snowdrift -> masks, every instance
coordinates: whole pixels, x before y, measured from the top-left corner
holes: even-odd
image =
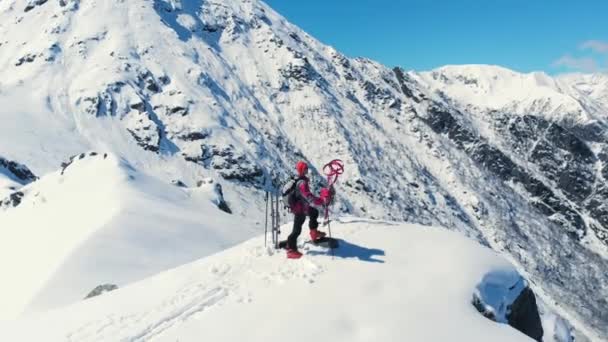
[[[0,211],[0,225],[3,237],[0,243],[0,264],[6,280],[2,288],[0,318],[14,317],[22,312],[44,310],[79,301],[98,285],[108,283],[120,286],[197,259],[216,252],[252,236],[256,233],[217,208],[217,195],[214,190],[214,183],[191,189],[175,186],[139,172],[124,160],[115,156],[93,153],[79,155],[70,163],[64,164],[64,168],[22,188],[23,197],[20,205]]]
[[[503,274],[506,279],[517,273],[510,264],[493,252],[458,234],[441,229],[412,225],[395,225],[351,220],[333,226],[334,234],[341,237],[341,246],[332,257],[325,249],[307,244],[301,245],[306,255],[298,261],[286,260],[284,253],[265,248],[262,237],[255,238],[240,245],[203,259],[157,275],[126,287],[58,310],[8,323],[0,332],[0,339],[15,341],[272,341],[287,339],[294,341],[466,341],[528,341],[526,336],[507,325],[493,322],[479,314],[471,303],[475,290],[486,274]]]

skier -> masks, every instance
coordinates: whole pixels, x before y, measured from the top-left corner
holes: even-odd
[[[307,176],[308,170],[308,165],[303,161],[299,161],[296,165],[296,169],[298,176],[295,190],[296,194],[296,199],[290,208],[294,216],[294,220],[292,233],[288,236],[286,248],[287,250],[287,258],[294,259],[300,258],[302,255],[297,248],[297,239],[301,232],[302,228],[307,216],[309,216],[309,222],[310,236],[313,241],[323,238],[326,234],[317,229],[319,225],[318,221],[319,211],[317,208],[327,205],[331,202],[332,192],[327,188],[322,188],[318,198],[310,191],[309,184],[309,180]]]

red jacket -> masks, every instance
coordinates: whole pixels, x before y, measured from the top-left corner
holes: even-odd
[[[323,201],[321,198],[317,197],[310,191],[309,184],[309,179],[304,176],[297,182],[296,187],[296,191],[298,191],[298,199],[292,207],[291,210],[294,214],[299,215],[307,215],[309,210],[310,206],[315,206],[319,207],[323,205]]]

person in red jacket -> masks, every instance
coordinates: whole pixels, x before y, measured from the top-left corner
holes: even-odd
[[[296,200],[290,209],[294,215],[294,220],[292,233],[288,236],[286,249],[288,258],[297,259],[303,255],[297,250],[297,239],[301,233],[302,227],[308,215],[309,221],[310,236],[313,241],[323,238],[326,234],[318,230],[319,223],[318,222],[319,210],[316,208],[321,208],[326,205],[331,201],[331,193],[329,189],[323,188],[320,193],[320,197],[316,197],[310,190],[309,185],[309,180],[307,176],[308,170],[308,166],[304,161],[299,161],[296,165],[296,169],[298,176],[298,180],[296,184]]]

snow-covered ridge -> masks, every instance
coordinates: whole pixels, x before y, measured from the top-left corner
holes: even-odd
[[[439,90],[464,108],[469,105],[478,110],[501,110],[521,115],[533,113],[560,120],[565,119],[582,123],[598,118],[607,119],[608,103],[606,95],[608,90],[608,76],[600,74],[590,75],[568,75],[552,77],[542,72],[520,73],[499,66],[479,65],[459,65],[442,67],[432,71],[419,73],[422,80],[428,84],[430,91]]]
[[[390,225],[356,222],[335,224],[334,231],[343,239],[333,258],[324,249],[308,245],[302,247],[306,254],[299,262],[286,262],[283,255],[263,246],[263,240],[259,237],[217,254],[163,273],[121,289],[50,313],[13,322],[0,331],[3,340],[88,341],[132,340],[151,341],[197,341],[202,339],[228,341],[273,341],[289,335],[292,341],[328,340],[339,341],[400,340],[405,333],[415,341],[485,341],[489,335],[495,341],[527,341],[525,335],[508,326],[484,318],[474,310],[471,301],[475,288],[487,274],[503,275],[502,287],[518,277],[511,265],[491,251],[462,236],[440,229],[411,225]],[[553,336],[548,336],[544,341],[553,341]],[[308,323],[302,328],[302,319]],[[38,328],[28,329],[33,324]]]
[[[92,153],[79,155],[60,170],[22,188],[23,198],[18,206],[5,210],[0,216],[0,224],[7,242],[0,253],[2,266],[11,281],[3,287],[1,318],[14,317],[19,313],[50,309],[78,301],[98,285],[108,283],[121,286],[212,253],[252,235],[254,230],[235,225],[235,220],[217,207],[218,200],[213,182],[208,182],[194,188],[185,188],[162,182],[133,168],[128,162],[113,155]],[[215,219],[204,223],[209,215]]]

